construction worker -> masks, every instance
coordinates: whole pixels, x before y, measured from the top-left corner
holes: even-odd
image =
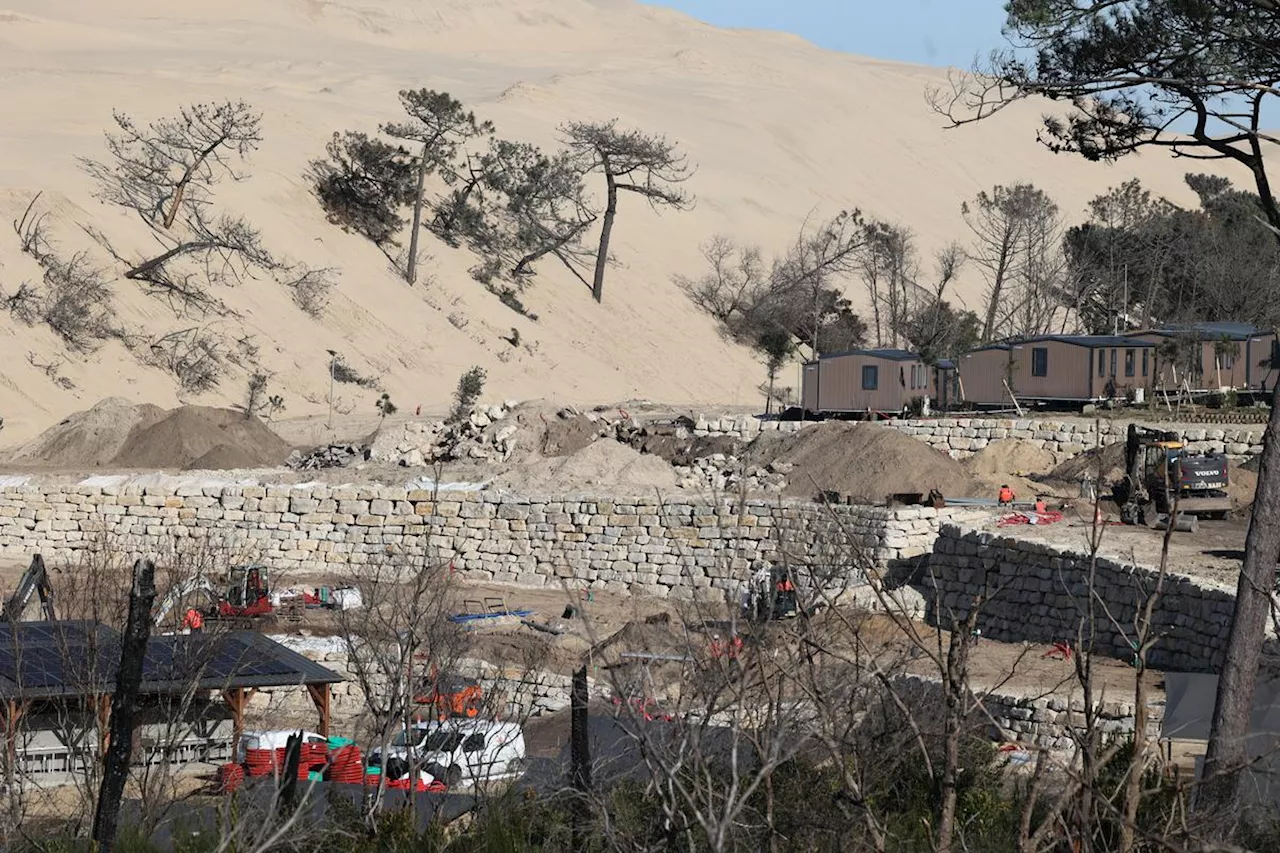
[[[1000,488],[998,494],[998,501],[999,505],[1004,506],[1011,504],[1017,497],[1011,487],[1007,484],[1003,484]]]
[[[1038,514],[1044,514],[1047,510],[1046,503],[1042,496],[1037,496],[1035,503],[1035,512]]]
[[[193,634],[202,633],[203,625],[203,617],[197,609],[190,608],[185,612],[182,624],[182,628],[186,631]]]

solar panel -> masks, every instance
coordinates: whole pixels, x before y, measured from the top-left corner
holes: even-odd
[[[99,649],[95,650],[87,646],[67,647],[32,646],[21,650],[17,655],[0,657],[0,674],[24,690],[47,690],[64,686],[80,692],[104,689],[113,682],[118,664],[118,656],[113,656],[111,650]]]
[[[248,632],[158,636],[149,639],[143,670],[143,692],[164,693],[187,689],[195,681],[204,689],[338,682],[341,676],[260,635]],[[121,636],[110,627],[92,622],[56,622],[0,623],[0,694],[30,697],[109,692],[113,687],[120,660]]]

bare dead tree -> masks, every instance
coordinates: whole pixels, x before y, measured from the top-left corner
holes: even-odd
[[[99,199],[136,213],[148,227],[156,246],[140,256],[124,257],[98,229],[85,229],[125,267],[124,278],[142,283],[151,294],[167,299],[177,316],[231,313],[210,291],[211,286],[232,286],[259,275],[292,277],[288,283],[297,299],[296,281],[305,280],[309,295],[302,308],[323,304],[314,293],[327,277],[310,275],[305,267],[273,254],[264,246],[261,232],[243,217],[214,210],[214,188],[222,179],[245,180],[244,162],[261,141],[261,115],[244,102],[229,102],[183,106],[177,116],[160,119],[143,128],[118,110],[114,115],[118,133],[107,133],[108,158],[103,162],[81,158],[82,168],[97,182]]]
[[[1009,187],[997,185],[991,193],[981,192],[972,203],[962,203],[962,213],[975,241],[967,255],[988,280],[983,316],[982,340],[989,341],[1005,337],[1034,335],[1049,331],[1053,312],[1057,306],[1065,260],[1061,247],[1063,227],[1057,206],[1040,190],[1029,184],[1020,184]]]
[[[674,281],[696,305],[726,327],[733,325],[736,319],[744,315],[750,315],[768,287],[768,270],[758,247],[738,245],[727,235],[717,235],[700,246],[700,251],[709,268],[701,277],[694,279],[681,275],[675,276]]]
[[[23,212],[21,217],[13,221],[14,232],[18,235],[22,251],[40,262],[52,249],[48,231],[48,211],[36,212],[36,206],[44,191],[35,194]]]
[[[436,173],[452,177],[454,163],[460,150],[473,138],[493,134],[492,123],[480,121],[458,101],[446,93],[425,89],[401,91],[399,97],[409,120],[382,125],[382,131],[387,135],[421,145],[417,166],[417,186],[413,198],[413,214],[405,278],[411,284],[416,282],[419,233],[422,225],[422,213],[425,203],[426,177]]]
[[[244,101],[184,105],[177,116],[163,118],[143,127],[121,111],[112,113],[118,131],[105,134],[110,159],[105,163],[81,158],[82,167],[98,182],[100,199],[136,212],[155,228],[172,229],[186,207],[188,215],[211,203],[212,188],[222,179],[241,180],[246,176],[239,168],[261,142],[261,114]]]
[[[124,339],[125,344],[143,363],[164,370],[175,377],[184,391],[199,393],[216,388],[231,368],[253,363],[257,356],[257,348],[250,336],[237,337],[213,325],[187,327],[152,338],[140,335],[127,335]]]
[[[599,171],[605,177],[606,201],[592,284],[592,295],[596,302],[602,302],[605,273],[610,259],[609,248],[618,206],[619,192],[628,192],[642,196],[655,211],[664,207],[680,210],[690,209],[695,200],[679,186],[692,177],[693,169],[675,144],[662,136],[620,128],[615,119],[605,122],[573,122],[561,127],[561,132],[569,148],[579,160],[579,169],[583,175]]]
[[[842,293],[842,283],[857,270],[860,257],[867,243],[867,229],[860,211],[855,209],[843,212],[813,228],[807,219],[794,243],[785,254],[775,259],[770,276],[771,288],[781,304],[786,305],[787,324],[796,336],[809,344],[811,358],[816,360],[823,349],[824,332],[831,332],[843,339],[840,343],[860,339],[865,335],[865,325],[852,314]]]

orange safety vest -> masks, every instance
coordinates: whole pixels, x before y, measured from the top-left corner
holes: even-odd
[[[1042,500],[1037,500],[1035,504],[1035,511],[1040,514],[1046,513],[1046,503]]]
[[[999,490],[998,497],[999,502],[1004,503],[1011,502],[1014,498],[1014,493],[1012,489],[1008,487],[1003,487]]]
[[[191,630],[201,630],[203,626],[203,618],[197,609],[192,608],[187,610],[184,616],[182,627]]]

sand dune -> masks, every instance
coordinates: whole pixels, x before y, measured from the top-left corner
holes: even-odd
[[[698,243],[720,231],[775,248],[789,241],[802,218],[851,206],[911,225],[925,254],[964,234],[959,202],[998,182],[1035,181],[1074,214],[1096,193],[1133,175],[1178,201],[1192,200],[1180,180],[1185,165],[1157,155],[1109,167],[1051,155],[1033,140],[1038,107],[1025,104],[982,126],[945,133],[923,100],[925,86],[946,80],[941,70],[843,56],[776,34],[717,30],[676,13],[621,0],[226,0],[215,4],[178,0],[0,0],[0,215],[7,224],[40,190],[63,250],[88,249],[104,264],[109,260],[82,229],[92,225],[130,253],[145,246],[146,232],[122,212],[98,202],[76,156],[99,156],[113,107],[149,120],[194,100],[244,98],[264,110],[265,143],[252,159],[252,179],[219,187],[219,200],[260,226],[271,248],[315,266],[336,266],[343,274],[330,306],[319,321],[302,314],[278,285],[253,281],[219,294],[243,319],[292,416],[326,410],[328,349],[338,350],[361,372],[379,376],[400,407],[441,408],[460,373],[475,363],[488,369],[491,396],[746,403],[754,400],[762,369],[749,352],[726,343],[671,282],[672,273],[698,271]],[[427,239],[429,284],[411,289],[396,277],[377,248],[326,223],[301,176],[335,129],[369,129],[398,115],[397,89],[422,86],[448,90],[497,123],[501,134],[551,145],[561,121],[613,117],[678,138],[698,165],[695,211],[657,216],[635,200],[624,198],[613,245],[620,265],[610,271],[603,308],[564,269],[546,265],[524,302],[541,318],[535,323],[509,310],[467,275],[473,256]],[[0,443],[14,443],[107,395],[170,406],[180,401],[172,377],[138,363],[117,343],[87,357],[68,357],[54,334],[0,316],[0,415],[6,420]],[[158,331],[192,325],[122,278],[114,283],[119,314],[126,323]],[[6,294],[40,274],[7,228],[0,235],[0,287]],[[232,376],[215,392],[181,401],[220,405],[240,400],[244,376]],[[377,394],[340,385],[339,410],[371,410]],[[961,297],[974,301],[981,285],[969,274],[958,284]],[[77,387],[61,388],[48,375],[51,364]],[[526,345],[516,350],[501,339],[515,327]]]

